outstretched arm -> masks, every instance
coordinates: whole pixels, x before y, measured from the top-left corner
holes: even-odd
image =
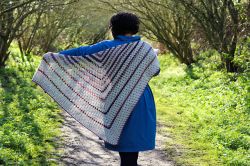
[[[87,46],[83,46],[76,48],[74,48],[58,52],[61,54],[75,56],[82,56],[95,53],[103,50],[106,49],[105,41],[104,41],[91,45]]]

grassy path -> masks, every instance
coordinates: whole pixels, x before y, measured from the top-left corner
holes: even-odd
[[[103,141],[99,140],[97,136],[96,136],[86,129],[79,123],[72,118],[65,112],[63,112],[64,121],[63,125],[61,129],[63,134],[63,142],[61,145],[60,149],[62,152],[61,158],[59,162],[60,165],[77,165],[77,166],[81,165],[88,166],[88,165],[93,166],[119,166],[119,158],[118,153],[113,152],[105,149],[103,145]],[[164,151],[164,142],[166,141],[167,137],[158,133],[157,136],[157,148],[153,151],[144,152],[140,153],[139,158],[139,164],[143,166],[172,166],[172,164],[169,160],[168,162],[166,154]]]

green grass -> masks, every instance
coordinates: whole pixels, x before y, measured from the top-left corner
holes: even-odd
[[[161,65],[161,72],[159,76],[153,79],[150,83],[153,90],[155,99],[157,104],[157,110],[158,120],[166,126],[162,132],[169,133],[169,138],[166,144],[166,148],[167,152],[178,165],[213,165],[217,166],[222,165],[245,166],[250,164],[250,109],[249,93],[250,89],[249,72],[238,74],[230,74],[220,69],[220,64],[214,52],[207,52],[206,54],[212,54],[210,58],[203,59],[189,68],[184,65],[179,64],[171,55],[164,55],[159,57]]]
[[[56,165],[56,160],[58,152],[56,150],[57,145],[54,141],[60,133],[59,128],[61,121],[59,114],[60,111],[55,103],[49,97],[30,80],[34,74],[34,70],[41,60],[37,56],[33,62],[23,62],[19,56],[14,56],[8,62],[8,67],[0,69],[0,165]],[[13,50],[14,54],[15,55],[15,50]]]

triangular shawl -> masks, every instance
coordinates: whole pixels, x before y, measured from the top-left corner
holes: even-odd
[[[74,118],[84,126],[106,142],[114,145],[118,144],[119,138],[126,122],[143,92],[150,79],[159,71],[159,63],[157,59],[156,54],[152,48],[147,42],[140,41],[124,44],[101,51],[93,54],[82,56],[75,56],[63,55],[56,53],[47,53],[44,55],[40,64],[32,79],[32,81],[39,85],[42,89],[58,103],[61,108],[67,112]]]

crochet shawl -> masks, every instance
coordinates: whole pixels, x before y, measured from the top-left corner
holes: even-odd
[[[85,127],[105,141],[113,145],[117,145],[122,131],[125,124],[148,83],[153,76],[159,72],[159,63],[156,54],[152,48],[147,42],[140,41],[124,44],[107,49],[93,54],[81,56],[75,56],[63,55],[56,53],[46,53],[43,57],[41,62],[32,79],[39,86],[64,110],[68,113]]]

